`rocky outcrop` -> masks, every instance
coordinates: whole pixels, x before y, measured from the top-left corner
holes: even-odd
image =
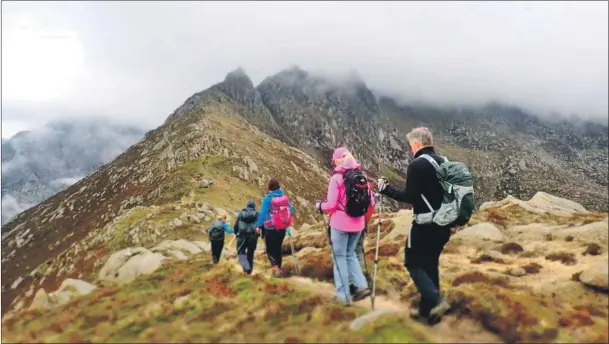
[[[67,303],[76,296],[86,295],[94,291],[97,287],[94,285],[84,281],[75,279],[65,279],[56,291],[47,294],[42,288],[37,291],[29,308],[30,309],[46,309],[63,305]]]
[[[605,292],[609,292],[609,271],[608,273],[609,262],[601,262],[588,267],[579,275],[579,280],[584,284],[591,287],[601,290]]]

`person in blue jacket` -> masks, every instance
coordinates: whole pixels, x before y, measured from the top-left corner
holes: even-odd
[[[232,234],[235,232],[231,229],[226,222],[226,215],[223,214],[218,216],[218,218],[211,226],[208,231],[211,247],[213,264],[218,264],[224,245],[225,233]]]
[[[282,264],[282,246],[286,233],[291,236],[289,227],[285,230],[277,230],[270,225],[271,215],[271,201],[273,198],[286,196],[280,186],[279,182],[273,177],[269,182],[267,188],[269,192],[262,201],[257,223],[257,231],[265,241],[266,253],[273,270],[273,274],[277,277],[282,276],[281,266]],[[292,204],[288,201],[291,215],[294,215],[294,209]]]

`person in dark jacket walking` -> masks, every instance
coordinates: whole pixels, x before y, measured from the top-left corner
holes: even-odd
[[[259,215],[255,208],[255,203],[253,200],[249,200],[246,205],[246,206],[238,215],[233,227],[234,232],[237,238],[237,253],[239,262],[243,269],[244,273],[251,274],[254,266],[254,253],[256,249],[258,237],[256,224],[258,216]]]
[[[233,230],[230,229],[226,222],[226,215],[219,215],[217,219],[208,230],[209,238],[211,244],[212,258],[214,264],[218,264],[224,245],[225,233],[233,234]]]
[[[413,318],[426,319],[431,325],[441,321],[443,315],[450,309],[450,304],[440,295],[439,258],[452,233],[449,227],[441,227],[435,224],[420,225],[414,220],[406,242],[405,257],[405,265],[415,285],[421,296],[421,300],[418,312],[411,314]],[[443,199],[443,190],[436,173],[435,167],[428,161],[420,156],[427,154],[439,164],[444,163],[444,157],[436,153],[433,144],[433,138],[429,128],[420,127],[412,130],[407,137],[415,158],[408,164],[405,188],[397,188],[390,185],[385,178],[381,177],[377,184],[380,193],[401,202],[411,204],[414,215],[428,213],[429,209],[422,195],[427,199],[433,209],[439,209]]]
[[[277,277],[282,277],[282,272],[281,268],[282,264],[282,245],[286,234],[291,235],[289,227],[281,229],[275,228],[273,218],[273,212],[279,210],[275,210],[273,204],[273,199],[277,199],[277,202],[283,202],[287,203],[289,209],[284,209],[289,212],[290,221],[294,213],[294,209],[282,190],[278,181],[273,177],[269,182],[267,187],[269,192],[262,201],[260,211],[257,222],[257,233],[262,235],[263,239],[265,240],[266,254],[273,270],[273,274]]]

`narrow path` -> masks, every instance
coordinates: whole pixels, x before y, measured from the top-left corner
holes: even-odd
[[[442,322],[432,327],[413,320],[407,324],[415,330],[425,334],[431,340],[436,343],[504,343],[499,337],[485,330],[477,323],[470,319],[463,318],[459,319],[453,315],[446,315]],[[291,282],[318,294],[331,298],[335,293],[335,288],[332,284],[323,282],[315,281],[309,278],[297,276],[293,276],[285,279]],[[377,296],[375,299],[375,310],[389,310],[408,315],[411,309],[409,305],[393,299],[383,296]],[[355,306],[371,310],[371,300],[367,298],[352,304]]]
[[[443,321],[432,327],[426,324],[413,320],[407,320],[410,327],[414,330],[424,334],[427,338],[436,343],[503,343],[500,337],[482,328],[480,324],[470,319],[449,314],[444,317]],[[284,279],[291,283],[316,294],[321,295],[330,299],[335,295],[335,289],[334,285],[330,283],[317,281],[307,277],[297,276],[292,276]],[[376,296],[375,301],[375,309],[392,311],[406,315],[410,313],[411,307],[401,301],[384,296]],[[351,305],[372,311],[370,297],[354,303]],[[253,275],[260,274],[270,278],[271,273],[267,267],[261,269],[259,265],[258,268],[254,270]],[[240,265],[236,260],[233,266],[236,271],[243,271]]]

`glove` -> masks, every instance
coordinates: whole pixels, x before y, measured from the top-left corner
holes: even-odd
[[[323,212],[321,208],[322,201],[318,200],[319,201],[316,201],[315,207],[318,213],[319,212],[321,215]]]
[[[379,193],[383,193],[389,184],[389,183],[386,178],[382,177],[377,180],[377,185],[378,191]]]
[[[286,231],[288,236],[288,237],[292,237],[291,234],[291,227],[288,227]]]

